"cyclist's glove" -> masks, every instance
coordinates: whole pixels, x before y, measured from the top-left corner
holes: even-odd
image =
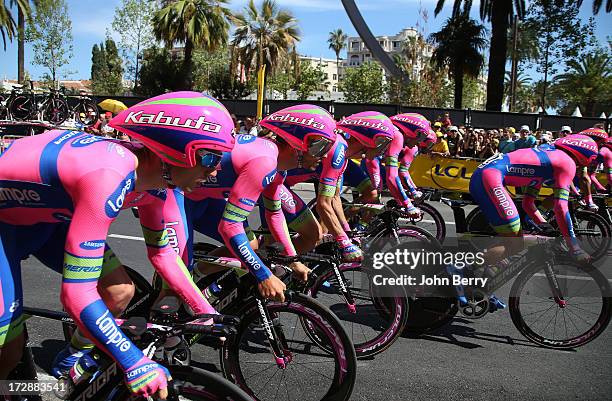
[[[423,196],[423,194],[422,192],[418,190],[415,190],[410,193],[415,201],[419,201]]]
[[[169,371],[163,366],[153,361],[144,355],[135,365],[125,371],[125,379],[128,389],[134,394],[146,397],[153,396],[157,391],[167,387],[167,381],[172,380]]]
[[[341,251],[343,261],[348,262],[359,262],[363,260],[363,254],[360,248],[351,241],[345,234],[336,238],[336,241]]]

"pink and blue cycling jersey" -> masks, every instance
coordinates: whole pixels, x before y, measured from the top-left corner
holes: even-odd
[[[347,166],[346,151],[348,147],[347,143],[342,135],[337,135],[333,146],[315,170],[300,168],[289,170],[285,179],[285,183],[289,188],[298,183],[306,182],[312,180],[317,180],[319,183],[318,192],[324,196],[331,197],[335,195],[337,186]]]
[[[479,205],[496,231],[501,234],[515,235],[520,232],[521,226],[520,217],[513,201],[505,186],[527,187],[523,202],[523,209],[536,223],[543,223],[535,205],[535,201],[543,184],[553,187],[554,197],[554,212],[560,231],[572,249],[576,249],[577,243],[569,213],[568,201],[570,186],[576,172],[576,163],[567,153],[552,146],[541,146],[536,148],[520,149],[510,153],[497,155],[489,159],[480,165],[473,174],[470,181],[470,193]]]
[[[284,177],[283,173],[277,171],[278,148],[273,141],[251,135],[237,135],[235,146],[231,152],[224,154],[217,175],[208,179],[202,186],[185,195],[185,206],[186,220],[190,231],[194,229],[208,236],[224,242],[229,249],[255,276],[260,282],[270,277],[271,273],[251,247],[245,229],[248,218],[261,195],[265,209],[265,218],[274,237],[283,245],[286,255],[291,256],[296,255],[281,208],[280,194]],[[191,252],[193,236],[189,235],[189,242],[187,246],[187,253]]]
[[[414,207],[405,192],[399,174],[399,157],[404,147],[404,141],[403,136],[399,130],[395,129],[393,140],[385,152],[385,167],[386,183],[392,195],[400,204],[408,209],[412,209]],[[376,159],[365,161],[365,165],[376,189],[382,189],[382,182],[380,161]]]
[[[149,259],[159,273],[187,302],[198,313],[209,313],[213,310],[192,282],[186,268],[171,245],[164,227],[164,216],[181,220],[180,209],[170,190],[135,192],[137,157],[124,145],[80,132],[57,130],[18,140],[0,157],[0,299],[0,344],[20,332],[22,315],[22,294],[20,261],[32,254],[46,265],[63,274],[60,299],[65,308],[75,319],[79,327],[126,370],[135,365],[144,355],[121,331],[97,291],[98,280],[103,271],[118,262],[105,243],[110,225],[124,207],[138,206]],[[175,234],[184,240],[185,233],[180,231]]]

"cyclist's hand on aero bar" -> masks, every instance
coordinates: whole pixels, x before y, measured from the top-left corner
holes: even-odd
[[[308,274],[311,270],[301,262],[294,262],[289,265],[293,273],[293,277],[298,280],[302,282],[306,282],[308,279]]]
[[[284,302],[285,298],[284,293],[286,289],[286,285],[278,278],[273,275],[267,279],[263,281],[258,284],[258,289],[261,295],[267,299],[276,300],[274,301]]]
[[[158,399],[166,400],[168,393],[167,386],[167,382],[172,379],[167,369],[163,366],[153,361],[144,355],[135,365],[125,371],[125,381],[129,390],[134,394],[146,397],[151,397],[155,395]]]

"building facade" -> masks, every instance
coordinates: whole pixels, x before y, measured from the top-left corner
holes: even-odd
[[[397,34],[392,36],[377,36],[376,38],[385,52],[389,54],[391,58],[396,55],[402,55],[406,42],[417,39],[419,35],[418,31],[414,28],[406,28]],[[361,38],[359,36],[348,38],[347,49],[347,56],[345,66],[346,68],[357,67],[367,62],[376,61],[374,57]],[[416,62],[413,67],[414,69],[413,73],[417,77],[425,62],[431,57],[433,50],[432,46],[426,44],[416,56]]]
[[[300,56],[301,62],[309,63],[314,68],[320,65],[325,77],[325,86],[319,89],[322,91],[326,91],[332,93],[338,92],[339,82],[342,78],[343,65],[344,61],[343,59],[338,60],[318,57]]]

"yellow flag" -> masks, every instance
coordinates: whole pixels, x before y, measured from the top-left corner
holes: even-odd
[[[258,81],[257,104],[257,120],[261,120],[263,116],[263,103],[265,84],[265,64],[259,68],[258,75]]]

